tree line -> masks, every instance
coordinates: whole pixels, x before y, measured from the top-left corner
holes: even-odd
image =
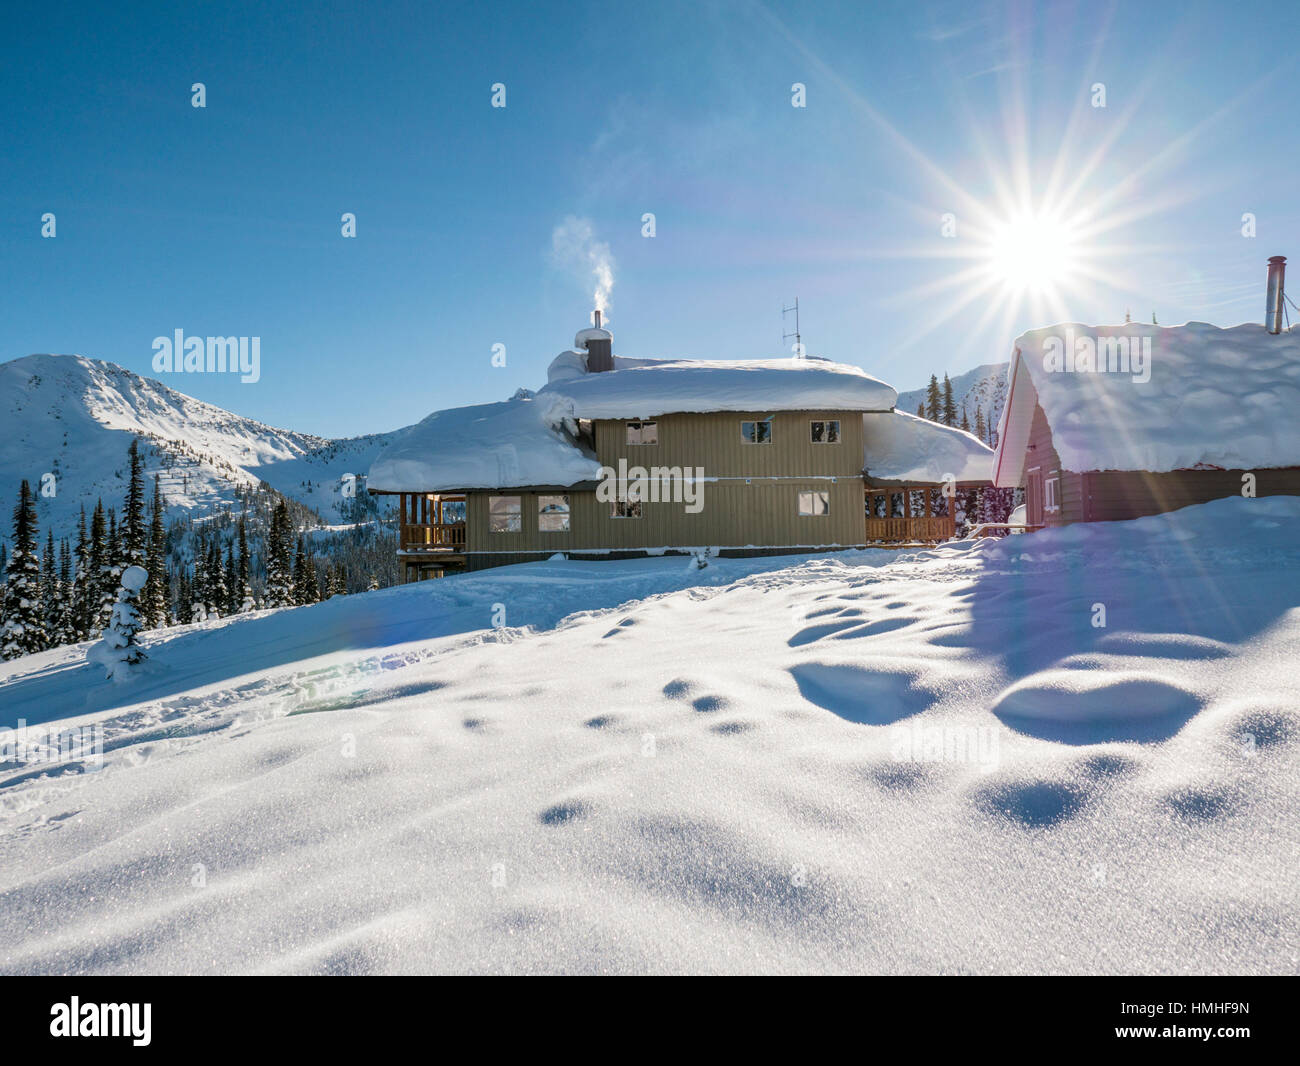
[[[972,433],[981,441],[991,447],[996,447],[997,427],[986,420],[982,409],[977,403],[974,424],[970,421],[964,401],[959,416],[949,375],[945,372],[941,387],[936,375],[932,374],[926,392],[926,399],[918,405],[916,413],[921,418]]]
[[[0,656],[7,660],[46,649],[99,638],[110,623],[123,572],[132,565],[143,567],[149,577],[135,600],[142,631],[274,607],[297,606],[394,582],[392,547],[379,533],[377,520],[370,536],[358,529],[345,541],[336,535],[321,555],[305,528],[313,513],[262,485],[257,492],[241,492],[238,516],[227,512],[198,520],[166,521],[166,500],[156,473],[149,495],[139,439],[134,437],[128,451],[129,471],[121,512],[98,499],[88,519],[83,503],[74,540],[55,541],[53,529],[48,530],[41,552],[35,496],[28,481],[23,479],[13,514],[12,545],[8,553],[0,546],[4,585],[0,603]]]

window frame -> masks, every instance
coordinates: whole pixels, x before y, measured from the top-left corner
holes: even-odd
[[[747,419],[741,420],[740,425],[742,444],[755,445],[764,445],[771,444],[774,439],[773,419],[769,417],[765,419]],[[766,440],[759,440],[757,427],[765,423],[768,427]],[[753,427],[753,439],[746,435],[746,426]]]
[[[658,446],[657,420],[631,420],[624,422],[625,432],[625,446],[631,447]],[[653,427],[654,439],[649,441],[642,439],[632,440],[634,431],[639,438],[644,435],[646,427]]]
[[[571,532],[571,522],[572,508],[570,496],[566,494],[537,494],[538,533],[543,534],[566,533]],[[563,510],[544,511],[543,507],[546,500],[557,500],[562,501]],[[563,516],[563,528],[547,528],[545,520]]]
[[[495,534],[519,534],[523,532],[522,520],[523,514],[522,495],[512,494],[488,494],[488,532]],[[512,510],[508,509],[499,514],[493,511],[493,504],[494,500],[517,500],[517,506]],[[498,528],[496,524],[498,518],[510,519],[512,516],[515,520],[515,528]]]
[[[629,500],[623,498],[610,501],[610,520],[638,520],[644,517],[643,500]],[[624,513],[618,513],[620,507],[624,509]],[[636,513],[631,513],[634,508]]]
[[[797,490],[797,499],[796,504],[798,517],[827,517],[831,514],[830,503],[830,491],[816,490]],[[820,511],[816,510],[815,497],[822,497],[824,504],[824,510]],[[804,497],[809,497],[809,511],[804,510]]]
[[[810,444],[826,444],[837,445],[841,443],[840,419],[818,419],[809,421]],[[827,434],[828,427],[834,426],[835,440],[824,439],[820,440],[816,439],[813,427],[819,425],[823,427],[823,436]]]
[[[1061,478],[1058,470],[1054,470],[1043,479],[1043,510],[1045,514],[1059,514],[1061,510],[1060,491]]]

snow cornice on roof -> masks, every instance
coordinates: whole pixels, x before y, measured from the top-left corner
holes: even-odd
[[[584,419],[610,419],[645,418],[675,413],[829,410],[868,412],[892,411],[898,397],[894,388],[854,366],[815,358],[736,361],[614,359],[614,370],[603,373],[586,373],[578,352],[565,352],[550,365],[548,385],[537,395],[561,397],[574,417]]]

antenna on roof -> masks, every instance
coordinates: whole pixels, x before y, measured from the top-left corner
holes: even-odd
[[[783,307],[782,313],[783,321],[783,330],[786,319],[786,315],[793,312],[795,319],[795,331],[791,333],[783,333],[782,339],[783,343],[792,337],[795,339],[795,358],[804,358],[804,353],[801,338],[799,322],[799,301],[797,296],[792,307]]]

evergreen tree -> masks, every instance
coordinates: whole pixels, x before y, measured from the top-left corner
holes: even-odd
[[[98,500],[92,516],[90,538],[90,578],[88,586],[87,623],[86,639],[95,639],[100,635],[111,614],[112,605],[115,600],[113,566],[107,519],[102,500]]]
[[[122,678],[147,657],[139,644],[137,636],[142,624],[137,604],[139,597],[148,579],[148,573],[144,567],[133,565],[124,569],[109,621],[102,640],[88,654],[88,659],[98,662],[105,667],[109,678]]]
[[[167,539],[164,524],[165,507],[161,491],[159,475],[155,474],[148,542],[147,570],[149,577],[145,592],[142,597],[142,613],[146,628],[157,628],[167,625],[170,603],[169,575],[166,556]]]
[[[6,567],[4,632],[0,637],[0,654],[7,661],[45,648],[46,637],[41,611],[40,582],[40,565],[36,547],[38,534],[35,501],[28,482],[25,478],[21,483],[19,497],[14,509],[12,547]]]
[[[948,426],[955,426],[957,422],[956,410],[951,381],[945,372],[942,394],[942,423]]]
[[[294,602],[300,606],[316,602],[320,596],[316,580],[314,563],[309,555],[305,537],[300,535],[297,542],[297,548],[293,568],[293,592]]]
[[[84,502],[80,509],[73,581],[72,606],[72,619],[76,641],[89,639],[94,601],[90,539],[87,530]]]
[[[238,601],[236,610],[240,613],[247,613],[255,608],[250,579],[250,563],[245,516],[241,514],[238,526],[238,561],[237,582],[234,587]]]
[[[933,373],[927,387],[924,417],[938,423],[941,419],[942,400],[937,378]]]
[[[918,404],[917,412],[917,416],[921,418],[925,418],[926,416],[925,406],[924,402]]]
[[[182,570],[178,576],[177,583],[177,608],[175,614],[178,623],[182,624],[189,620],[189,606],[192,602],[192,590],[188,575]]]
[[[148,532],[145,520],[145,491],[142,459],[140,455],[138,438],[133,438],[129,450],[129,474],[128,489],[123,519],[121,562],[127,565],[145,566],[147,554]]]
[[[987,442],[987,429],[983,415],[982,408],[977,407],[974,433],[982,441]]]
[[[116,603],[123,566],[123,553],[121,535],[117,519],[116,508],[110,506],[107,511],[107,529],[104,553],[104,569],[101,576],[100,598],[98,624],[101,631],[109,624],[114,604]]]
[[[58,645],[64,645],[76,643],[78,639],[73,611],[73,578],[72,555],[68,541],[65,537],[60,543],[59,558],[59,582],[62,592],[58,622]]]
[[[208,618],[220,618],[224,613],[228,596],[219,543],[215,537],[209,545],[205,568],[206,613]]]
[[[239,593],[238,574],[235,559],[233,542],[227,544],[224,580],[226,599],[223,605],[223,614],[232,615],[238,613],[242,600]]]
[[[271,607],[293,606],[294,594],[291,521],[286,503],[282,498],[275,507],[267,542],[266,606]]]
[[[968,417],[965,405],[963,403],[960,425],[961,429],[966,432],[970,432],[971,428]]]
[[[206,541],[201,534],[194,542],[193,551],[193,563],[188,600],[184,604],[187,621],[192,623],[205,620],[207,616],[207,574],[206,570],[207,552]]]
[[[47,544],[41,559],[41,602],[42,620],[46,635],[46,647],[59,647],[60,620],[59,622],[62,591],[59,585],[55,550],[52,528],[47,533]]]

